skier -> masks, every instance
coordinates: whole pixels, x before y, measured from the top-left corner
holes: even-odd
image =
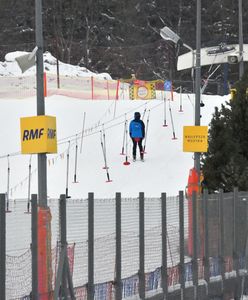
[[[133,161],[137,160],[136,159],[136,152],[137,144],[138,144],[140,152],[140,157],[143,162],[144,160],[144,154],[143,150],[142,141],[145,136],[145,126],[143,121],[141,120],[140,119],[141,116],[139,112],[135,112],[134,117],[134,119],[130,122],[129,129],[129,133],[133,143]]]

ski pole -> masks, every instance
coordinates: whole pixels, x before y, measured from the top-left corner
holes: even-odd
[[[179,112],[183,112],[182,107],[182,88],[180,85],[180,105]]]
[[[171,97],[171,101],[175,100],[174,99],[173,94],[173,85],[171,81],[171,91],[170,89]]]
[[[149,109],[148,114],[146,126],[145,139],[144,144],[143,153],[147,153],[145,152],[147,137],[148,129],[149,121],[150,111]]]
[[[126,136],[126,151],[125,162],[122,164],[127,165],[131,164],[130,163],[128,160],[127,154],[128,152],[128,141],[127,137],[128,135],[127,126],[127,122],[125,122],[125,126]]]
[[[105,166],[102,168],[106,170],[107,180],[106,182],[112,182],[112,180],[110,180],[110,178],[107,165],[106,150],[106,146],[105,133],[102,133],[102,131],[100,131],[101,137],[101,145],[103,153],[104,160]]]
[[[6,211],[9,212],[10,212],[9,209],[9,190],[10,174],[10,168],[9,157],[9,153],[7,156],[8,165],[7,172],[8,176],[7,174],[7,186],[6,201]]]
[[[106,159],[105,155],[103,142],[102,131],[100,131],[100,139],[102,151],[104,160],[104,165],[103,169],[106,169]]]
[[[101,137],[101,144],[103,153],[104,161],[104,165],[103,169],[108,169],[107,163],[106,152],[106,143],[105,138],[104,127],[102,131],[100,131]]]
[[[108,170],[107,163],[107,159],[106,152],[107,154],[106,149],[106,143],[105,132],[103,129],[103,143],[104,147],[105,161],[105,166]]]
[[[76,139],[75,154],[75,162],[74,175],[74,179],[73,183],[77,183],[76,176],[77,178],[77,158],[78,148],[77,137],[77,133],[76,135]]]
[[[163,94],[164,108],[164,122],[163,127],[167,127],[168,125],[166,123],[166,100],[165,91]]]
[[[85,122],[86,116],[86,112],[84,112],[83,124],[81,138],[80,153],[82,153],[82,148],[83,138],[84,132]]]
[[[114,102],[114,110],[113,119],[115,119],[116,113],[116,107],[117,99],[113,100]]]
[[[31,161],[32,155],[30,155],[29,164],[28,180],[28,194],[27,209],[27,213],[29,213],[30,209],[30,198],[31,182]]]
[[[173,138],[171,139],[177,139],[175,135],[174,123],[173,120],[171,106],[169,101],[169,108],[171,120],[173,133]]]
[[[142,120],[144,119],[146,112],[147,109],[145,108],[143,113]]]
[[[120,154],[123,155],[124,155],[124,149],[126,134],[126,124],[127,122],[126,117],[126,113],[125,115],[124,130],[123,137],[122,150]]]
[[[67,143],[69,143],[67,153],[67,160],[66,175],[66,198],[71,198],[68,194],[68,185],[69,169],[69,157],[70,145],[70,141]]]

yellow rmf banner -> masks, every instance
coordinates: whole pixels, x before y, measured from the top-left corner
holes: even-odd
[[[207,152],[208,148],[208,126],[184,126],[183,129],[183,151],[186,152]]]
[[[21,131],[21,150],[22,154],[48,153],[57,153],[57,142],[56,121],[56,117],[41,115],[43,116],[24,117],[20,119]]]

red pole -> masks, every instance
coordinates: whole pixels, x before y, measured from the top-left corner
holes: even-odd
[[[189,256],[193,256],[193,218],[192,199],[192,195],[194,191],[198,194],[199,193],[198,180],[198,174],[195,168],[191,168],[193,169],[190,169],[188,180],[187,194],[188,202],[188,252]]]
[[[120,80],[117,80],[116,94],[116,100],[120,99],[119,98],[119,90]]]
[[[48,208],[39,207],[38,216],[38,291],[40,300],[50,300],[51,282],[52,277],[51,270],[51,266],[48,261],[51,259],[51,255],[50,242],[48,242],[49,238],[49,231],[47,225],[51,223],[51,218],[50,209]]]
[[[109,101],[109,84],[107,79],[107,95]]]
[[[46,72],[44,72],[44,79],[43,77],[44,83],[44,97],[47,97],[47,79]]]
[[[91,77],[91,88],[92,100],[94,100],[94,80],[92,75]]]

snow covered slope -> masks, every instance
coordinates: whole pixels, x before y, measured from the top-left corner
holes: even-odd
[[[183,125],[194,125],[194,96],[185,94],[182,98],[182,104],[183,112],[179,112],[180,94],[175,94],[174,101],[169,101],[169,96],[166,102],[160,100],[140,101],[87,101],[57,96],[49,97],[46,101],[46,114],[56,116],[57,120],[57,128],[59,145],[57,155],[47,154],[48,192],[49,197],[57,197],[65,192],[66,186],[67,154],[69,154],[69,195],[74,198],[85,198],[89,192],[95,192],[96,197],[114,197],[116,192],[122,192],[124,197],[137,197],[139,192],[145,192],[146,196],[160,197],[161,192],[165,192],[169,195],[177,195],[178,191],[185,189],[189,170],[193,165],[193,153],[183,153],[182,148],[182,141]],[[0,150],[0,193],[7,192],[8,164],[10,169],[9,176],[9,192],[10,198],[28,197],[28,167],[30,160],[32,165],[31,193],[37,193],[37,170],[36,155],[20,155],[20,117],[36,115],[36,98],[30,98],[25,100],[16,100],[6,99],[0,102],[0,116],[2,127],[0,134],[1,143]],[[138,161],[127,166],[123,165],[126,155],[121,155],[123,144],[125,117],[130,122],[135,111],[139,111],[144,117],[144,123],[148,127],[146,145],[145,163]],[[202,110],[201,125],[208,125],[215,107],[226,101],[229,97],[209,96],[203,96],[205,106]],[[101,134],[105,132],[107,166],[108,164],[109,170],[103,169],[104,163],[101,141]],[[127,155],[130,162],[132,146],[128,136],[127,145]],[[81,146],[81,142],[84,112],[86,117],[83,141]],[[78,160],[75,168],[76,140],[78,145]],[[106,182],[107,176],[107,170],[112,182]],[[165,117],[168,127],[163,127]],[[73,183],[75,173],[78,183]],[[173,124],[176,139],[173,139],[173,128]]]

